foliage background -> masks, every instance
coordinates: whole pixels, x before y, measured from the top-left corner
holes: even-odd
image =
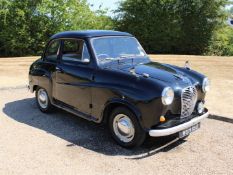
[[[113,24],[111,19],[104,14],[107,13],[103,10],[99,10],[95,12],[91,11],[88,4],[87,4],[86,0],[36,0],[38,1],[30,0],[24,0],[20,1],[16,0],[0,0],[0,56],[14,56],[37,55],[41,53],[49,37],[58,32],[68,30],[102,29],[113,29]]]
[[[183,54],[208,55],[233,55],[233,28],[226,23],[228,17],[233,16],[233,8],[226,10],[225,5],[233,3],[229,0],[136,0],[122,0],[113,18],[106,15],[106,10],[100,9],[96,11],[91,11],[90,6],[86,0],[20,0],[0,0],[0,56],[18,56],[39,55],[43,51],[44,47],[50,36],[58,32],[68,30],[105,29],[110,29],[130,32],[136,36],[148,53]]]

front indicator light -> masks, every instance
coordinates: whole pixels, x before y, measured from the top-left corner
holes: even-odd
[[[163,116],[160,117],[160,122],[165,122],[166,120],[167,119]]]

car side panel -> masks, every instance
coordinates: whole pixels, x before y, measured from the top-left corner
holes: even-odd
[[[126,106],[134,108],[134,111],[139,111],[136,114],[143,128],[147,129],[159,122],[159,116],[163,114],[166,111],[164,107],[161,102],[160,94],[162,87],[156,87],[147,81],[142,77],[137,77],[109,70],[100,70],[95,73],[95,81],[92,88],[92,102],[93,106],[92,111],[92,115],[97,117],[99,122],[103,120],[103,113],[108,104],[112,102],[121,103]],[[148,90],[144,91],[146,86]],[[142,84],[138,83],[142,81]],[[140,81],[136,84],[134,83]]]
[[[62,65],[57,65],[62,68],[63,73],[56,72],[56,79],[54,83],[54,94],[53,96],[60,101],[64,102],[65,103],[86,114],[91,115],[91,111],[90,107],[91,101],[91,83],[93,69],[84,65],[85,66],[80,66],[72,64],[60,64]]]

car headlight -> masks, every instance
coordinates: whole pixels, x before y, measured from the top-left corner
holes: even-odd
[[[170,87],[166,87],[162,92],[162,103],[165,105],[169,105],[173,102],[174,96],[174,92],[172,88]]]
[[[205,93],[209,91],[210,89],[210,82],[208,78],[204,78],[202,85],[202,89],[204,93],[205,91]]]

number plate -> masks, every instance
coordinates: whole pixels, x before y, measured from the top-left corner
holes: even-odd
[[[194,125],[191,127],[185,130],[179,132],[179,138],[182,138],[189,135],[191,133],[199,129],[200,127],[200,123],[199,123],[195,125]]]

